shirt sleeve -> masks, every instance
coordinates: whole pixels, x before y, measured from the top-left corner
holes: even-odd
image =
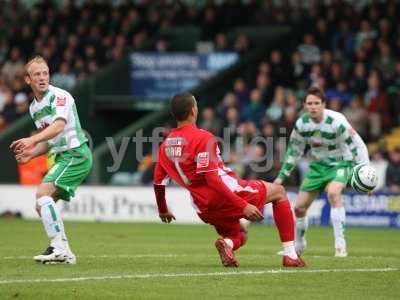
[[[345,143],[349,148],[353,156],[354,161],[358,164],[359,163],[370,163],[369,157],[368,150],[365,144],[359,135],[352,127],[348,121],[344,117],[340,120],[340,124],[338,127],[338,133],[339,139],[341,143]]]
[[[58,119],[63,119],[66,123],[68,120],[68,116],[72,108],[73,104],[73,99],[70,95],[64,94],[57,94],[52,104],[52,108],[54,112],[52,120],[52,122],[54,122]]]
[[[296,124],[291,134],[289,142],[288,147],[284,160],[283,164],[279,172],[278,177],[282,179],[283,181],[288,178],[298,162],[304,153],[305,148],[306,144],[305,138],[301,134]]]
[[[203,137],[200,142],[196,150],[195,156],[196,164],[196,173],[203,173],[213,171],[218,171],[218,153],[217,138],[210,134],[210,135]]]
[[[156,162],[155,168],[153,176],[153,187],[156,200],[157,206],[159,213],[164,213],[168,212],[168,209],[166,201],[165,192],[165,186],[169,183],[169,179],[170,179],[167,173],[160,163],[160,161]],[[161,146],[159,151],[160,152],[161,152]],[[159,160],[160,158],[160,153],[159,154]]]
[[[167,173],[164,168],[163,168],[159,162],[157,162],[155,166],[155,168],[153,178],[153,184],[156,185],[162,185],[164,186],[168,184],[170,179]]]

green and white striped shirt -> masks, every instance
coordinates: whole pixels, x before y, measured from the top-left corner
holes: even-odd
[[[43,99],[39,103],[35,98],[30,105],[30,114],[36,126],[39,130],[47,127],[53,123],[56,119],[64,119],[66,124],[62,132],[52,139],[47,141],[53,152],[58,153],[66,151],[78,147],[88,141],[81,127],[74,99],[70,93],[62,89],[49,85],[49,88]]]
[[[349,123],[343,114],[328,109],[324,109],[323,119],[320,123],[316,123],[309,117],[308,113],[304,113],[296,122],[295,126],[291,134],[284,162],[278,176],[283,179],[285,179],[290,176],[298,161],[304,153],[305,147],[309,144],[312,160],[331,166],[337,165],[342,161],[352,161],[358,163],[369,163],[368,149],[358,134]]]

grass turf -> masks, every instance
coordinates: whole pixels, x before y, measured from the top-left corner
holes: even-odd
[[[78,257],[78,265],[43,265],[35,263],[31,257],[44,250],[48,242],[40,222],[16,220],[0,220],[0,299],[189,299],[357,299],[400,299],[400,231],[388,229],[367,229],[351,228],[347,230],[349,249],[349,258],[334,258],[331,228],[311,227],[308,233],[309,247],[304,258],[309,267],[289,273],[281,273],[281,258],[275,253],[281,249],[275,227],[251,225],[249,243],[236,254],[242,266],[237,269],[227,269],[221,266],[219,258],[213,245],[216,235],[210,226],[188,225],[89,223],[66,222],[66,227],[72,248]],[[396,269],[387,272],[379,271],[387,268]],[[360,272],[372,269],[379,269],[372,272]]]

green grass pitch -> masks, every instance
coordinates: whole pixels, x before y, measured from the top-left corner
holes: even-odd
[[[71,246],[78,258],[78,265],[43,265],[33,262],[32,256],[42,252],[48,243],[40,222],[16,220],[0,220],[0,299],[230,299],[400,299],[400,231],[389,229],[367,229],[347,228],[349,258],[333,258],[332,228],[311,227],[308,233],[309,248],[304,258],[309,267],[302,269],[281,270],[281,258],[275,253],[281,249],[275,227],[251,225],[248,244],[236,254],[242,266],[236,270],[222,267],[213,245],[216,235],[211,227],[206,225],[126,224],[69,222],[65,223]]]

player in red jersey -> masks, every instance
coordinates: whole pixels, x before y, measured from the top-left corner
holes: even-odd
[[[168,209],[165,197],[165,186],[170,178],[189,191],[200,218],[206,223],[213,225],[220,236],[215,243],[223,265],[227,267],[239,267],[238,263],[233,252],[244,245],[247,239],[247,232],[240,224],[240,219],[245,218],[252,221],[259,221],[263,219],[262,209],[266,203],[272,202],[274,218],[283,246],[283,267],[305,267],[303,260],[297,256],[294,246],[294,218],[283,186],[258,180],[243,180],[237,177],[233,171],[226,167],[220,157],[216,139],[210,132],[197,128],[196,124],[198,112],[197,103],[193,95],[189,93],[176,94],[171,101],[171,112],[177,122],[177,128],[173,129],[161,145],[159,151],[159,158],[155,168],[154,181],[154,187],[160,218],[163,222],[169,223],[176,218]]]

